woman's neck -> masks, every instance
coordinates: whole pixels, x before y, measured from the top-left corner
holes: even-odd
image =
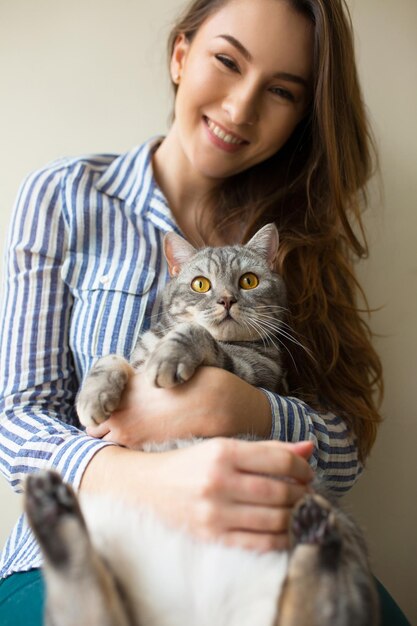
[[[211,223],[201,219],[205,216],[210,215],[210,205],[212,193],[219,185],[221,181],[197,175],[192,170],[183,151],[179,147],[179,143],[175,127],[173,127],[154,153],[152,161],[154,176],[157,183],[164,195],[172,212],[178,226],[188,241],[196,247],[201,247],[204,243],[198,228],[199,221],[203,221],[205,229],[210,233],[210,244],[215,246],[240,241],[240,231],[236,228],[228,229],[226,234],[219,231],[215,220]]]
[[[202,213],[208,205],[210,192],[218,185],[218,181],[212,181],[201,176],[197,176],[192,171],[183,152],[180,148],[175,129],[171,128],[170,132],[155,151],[152,161],[154,176],[157,183],[164,195],[179,227],[190,242],[197,245],[202,245],[201,237],[198,235],[196,225]]]

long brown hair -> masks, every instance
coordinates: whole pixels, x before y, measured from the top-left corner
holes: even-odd
[[[361,458],[365,459],[374,442],[380,417],[376,406],[382,395],[381,363],[371,343],[371,332],[362,314],[370,311],[353,269],[354,258],[365,258],[368,252],[361,215],[367,199],[365,186],[372,173],[376,158],[356,70],[351,22],[344,0],[290,0],[292,6],[310,19],[314,26],[314,94],[310,109],[285,146],[274,156],[244,172],[226,180],[211,200],[209,221],[223,231],[244,216],[246,225],[245,240],[262,225],[273,220],[279,229],[280,243],[277,268],[287,284],[290,323],[295,333],[315,359],[311,360],[296,344],[287,344],[292,357],[287,364],[290,391],[319,409],[325,407],[343,415],[356,436]],[[172,30],[168,45],[170,57],[177,36],[182,33],[191,41],[201,24],[229,0],[194,0]]]

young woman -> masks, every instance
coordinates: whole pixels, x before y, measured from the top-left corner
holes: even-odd
[[[374,391],[381,388],[380,363],[370,343],[370,333],[359,313],[358,288],[351,261],[367,253],[360,220],[365,186],[371,172],[371,143],[355,67],[351,29],[341,0],[196,0],[176,25],[170,38],[170,71],[176,94],[174,120],[166,137],[152,140],[126,154],[61,160],[30,176],[22,186],[12,222],[2,323],[2,380],[1,469],[13,488],[21,492],[25,475],[43,467],[56,468],[75,488],[90,492],[109,492],[154,509],[168,524],[185,527],[202,540],[219,539],[231,545],[262,550],[286,547],[288,522],[292,506],[307,488],[315,469],[334,491],[342,493],[354,483],[372,446],[380,418],[374,403]],[[247,239],[261,224],[275,221],[281,240],[277,268],[286,282],[289,295],[289,323],[307,351],[288,346],[291,356],[287,363],[290,394],[287,398],[253,387],[226,371],[202,367],[189,382],[170,391],[150,388],[141,374],[135,377],[125,394],[123,407],[101,426],[83,433],[74,412],[74,399],[81,380],[98,356],[113,352],[129,355],[138,334],[150,326],[168,275],[161,244],[165,233],[175,229],[196,245],[234,242]],[[2,555],[1,574],[8,582],[18,580],[19,572],[41,566],[39,552],[24,519],[20,519]],[[138,450],[147,441],[192,434],[211,438],[192,448],[153,455]],[[256,432],[264,441],[248,443],[231,438],[242,431]]]

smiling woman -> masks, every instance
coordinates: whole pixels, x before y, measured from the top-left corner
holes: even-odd
[[[250,168],[274,155],[284,145],[306,113],[310,100],[310,86],[312,82],[313,26],[306,16],[294,10],[290,4],[273,0],[262,0],[259,4],[248,0],[235,0],[225,4],[212,15],[207,18],[192,38],[183,32],[175,38],[171,60],[171,71],[177,86],[174,123],[168,136],[155,155],[154,162],[156,178],[162,181],[163,162],[171,162],[169,177],[177,183],[170,193],[177,195],[176,189],[198,188],[207,192],[218,186],[219,182]],[[182,202],[175,202],[184,214],[189,212]]]
[[[379,416],[373,394],[381,385],[380,364],[357,308],[358,285],[352,268],[354,257],[366,254],[366,242],[354,233],[361,233],[361,202],[372,167],[372,146],[356,73],[349,20],[341,0],[196,0],[172,30],[170,41],[170,71],[176,94],[174,118],[166,137],[154,138],[124,154],[62,159],[29,176],[20,190],[9,239],[6,288],[1,321],[1,463],[3,473],[15,490],[22,490],[26,475],[41,468],[53,468],[78,490],[119,496],[136,506],[148,506],[169,525],[185,527],[195,537],[263,551],[287,545],[289,512],[295,500],[307,490],[312,467],[334,493],[344,493],[357,480],[375,438]],[[96,430],[83,431],[74,409],[77,389],[97,358],[113,352],[129,358],[137,339],[157,318],[169,271],[162,252],[165,233],[178,232],[195,245],[245,242],[264,224],[275,222],[281,240],[275,267],[284,279],[288,293],[288,323],[304,348],[288,343],[286,362],[289,395],[255,386],[219,368],[203,367],[179,390],[151,388],[139,372],[130,380],[120,409]],[[40,554],[24,518],[20,519],[1,557],[2,577],[42,565]],[[195,450],[183,449],[152,456],[137,447],[168,434],[177,437],[192,434],[216,439]],[[256,459],[263,455],[265,442],[251,442],[251,449],[226,440],[244,430],[267,440],[274,463],[263,475],[260,490]],[[197,274],[196,290],[208,290],[204,275]],[[245,273],[241,290],[252,287],[256,279]]]

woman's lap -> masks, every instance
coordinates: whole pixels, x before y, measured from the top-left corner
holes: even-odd
[[[44,601],[44,586],[40,570],[31,570],[31,571],[14,574],[0,581],[0,626],[42,626],[42,620]],[[376,580],[381,604],[382,614],[381,626],[411,626],[393,599],[381,583]]]

